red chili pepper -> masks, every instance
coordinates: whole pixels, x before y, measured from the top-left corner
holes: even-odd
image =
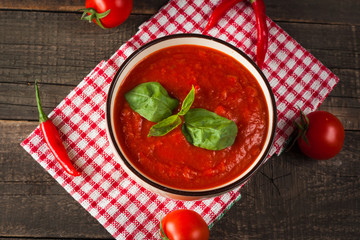
[[[215,26],[220,19],[224,16],[226,12],[236,4],[244,0],[224,0],[216,7],[211,15],[209,20],[208,23],[204,29],[204,32],[206,32]]]
[[[60,137],[59,133],[57,129],[51,120],[47,117],[42,108],[41,105],[38,87],[37,85],[37,81],[35,81],[36,97],[37,105],[39,113],[40,128],[46,142],[51,151],[57,160],[67,173],[73,176],[78,176],[81,174],[75,168],[72,164],[70,159]]]
[[[267,50],[268,46],[268,29],[266,23],[265,5],[263,0],[250,0],[251,3],[254,9],[255,14],[256,18],[257,36],[257,63],[260,68],[262,68]],[[210,17],[209,21],[205,28],[204,27],[204,32],[206,32],[216,25],[216,24],[229,9],[242,0],[224,0],[215,9]]]
[[[263,0],[250,0],[254,9],[256,18],[257,34],[257,63],[260,68],[261,69],[263,65],[268,46],[268,30],[266,22],[266,20],[265,5]]]

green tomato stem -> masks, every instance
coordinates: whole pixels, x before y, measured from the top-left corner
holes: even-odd
[[[166,235],[163,228],[161,221],[160,222],[160,231],[161,239],[164,240],[170,240]]]
[[[109,14],[111,10],[110,9],[105,12],[101,13],[99,13],[93,8],[83,8],[85,9],[80,9],[77,11],[82,11],[83,13],[81,19],[82,20],[87,20],[91,23],[94,19],[98,25],[103,29],[107,29],[102,24],[100,20],[101,19],[105,17]]]

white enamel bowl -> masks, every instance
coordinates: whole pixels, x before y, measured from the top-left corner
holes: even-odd
[[[157,39],[141,47],[130,56],[126,60],[121,66],[112,82],[108,93],[106,107],[106,123],[108,138],[115,157],[127,174],[139,184],[149,190],[160,195],[171,198],[181,200],[193,200],[207,198],[223,194],[243,184],[252,176],[265,160],[271,147],[274,138],[276,125],[276,107],[274,97],[270,85],[262,72],[252,60],[240,50],[229,44],[218,39],[207,36],[196,34],[176,34]],[[212,188],[200,190],[192,191],[172,188],[159,183],[148,177],[140,171],[128,160],[123,152],[114,130],[114,104],[116,95],[124,79],[136,64],[149,55],[161,49],[173,46],[186,44],[203,46],[215,49],[224,53],[232,57],[238,61],[250,71],[257,80],[264,94],[267,103],[269,120],[268,123],[268,130],[264,146],[258,157],[248,169],[235,179],[225,184]]]

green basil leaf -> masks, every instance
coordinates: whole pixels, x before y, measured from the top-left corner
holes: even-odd
[[[188,94],[183,101],[180,112],[179,111],[178,115],[183,116],[188,112],[190,108],[194,101],[195,97],[195,89],[193,85],[192,88]]]
[[[179,103],[177,99],[171,98],[161,84],[157,82],[148,82],[140,84],[125,94],[126,99],[132,109],[143,117],[150,121],[154,122],[158,122],[172,115],[173,110],[177,108]]]
[[[184,123],[182,127],[182,131],[188,142],[198,147],[204,148],[210,150],[220,150],[230,146],[234,143],[238,130],[237,125],[232,121],[226,118],[220,116],[210,111],[204,109],[198,108],[190,109],[184,117]]]
[[[182,123],[181,118],[176,114],[177,115],[173,115],[159,122],[151,127],[149,132],[148,137],[151,136],[163,136],[165,135],[174,129]]]
[[[150,129],[148,136],[163,136],[165,135],[174,129],[182,123],[182,121],[180,117],[179,116],[185,115],[188,111],[193,103],[195,98],[195,89],[193,86],[192,88],[188,94],[185,98],[182,104],[182,106],[180,112],[165,119],[152,126]]]

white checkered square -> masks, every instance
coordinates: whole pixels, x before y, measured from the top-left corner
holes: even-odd
[[[109,157],[114,158],[111,147],[108,145],[107,145],[109,143],[106,143],[105,147],[106,145],[106,147],[103,148],[105,155],[105,156]],[[111,159],[105,159],[109,161]]]
[[[212,207],[212,212],[213,210],[214,214],[218,214],[221,210],[222,207],[220,203],[215,203]]]
[[[145,225],[145,229],[149,232],[153,232],[153,230],[158,228],[158,224],[155,224],[155,221],[150,221]],[[160,221],[160,218],[157,220]]]
[[[53,122],[55,126],[57,126],[63,122],[63,120],[60,116],[56,115],[53,114],[51,117],[52,118],[52,122]],[[65,109],[71,109],[70,107],[66,107]],[[69,114],[71,114],[70,110],[68,113]]]
[[[297,76],[301,76],[302,72],[303,74],[304,68],[298,67],[297,67],[294,72]],[[300,81],[305,79],[299,79]]]
[[[98,184],[99,183],[103,180],[103,176],[99,173],[97,173],[93,175],[92,178],[93,182]]]
[[[129,199],[126,195],[122,195],[118,200],[119,203],[128,203]]]
[[[92,100],[95,105],[99,105],[104,102],[104,98],[102,94],[98,93],[100,94],[96,94],[92,99]]]
[[[307,65],[311,63],[311,59],[308,55],[304,60],[304,63]]]
[[[277,126],[282,129],[288,124],[282,119],[281,118],[278,122]]]
[[[83,208],[88,209],[90,206],[90,204],[87,200],[80,202],[82,198],[80,198],[79,201],[83,207]]]
[[[90,208],[89,212],[93,217],[97,216],[99,212],[98,211],[96,208]]]
[[[97,112],[93,112],[95,113],[89,114],[90,116],[90,120],[95,123],[99,121],[101,118],[102,120],[102,116]]]
[[[71,128],[70,129],[68,125],[64,124],[64,125],[59,128],[58,128],[61,133],[62,131],[62,134],[67,135],[71,133],[72,133],[72,129]]]
[[[107,198],[102,198],[98,203],[98,205],[97,203],[98,207],[99,207],[104,209],[108,207],[107,206],[111,203],[110,202]]]
[[[154,212],[158,207],[156,203],[155,202],[151,202],[151,203],[147,205],[147,208],[149,212]]]
[[[84,115],[88,115],[90,111],[91,113],[92,109],[92,106],[89,104],[84,104],[86,105],[82,106],[81,110]]]
[[[88,175],[92,175],[95,170],[92,165],[87,165],[85,169],[84,168],[84,172]]]
[[[132,185],[128,190],[129,193],[132,194],[136,194],[137,193],[139,189],[137,185]]]
[[[304,53],[302,49],[297,49],[296,53],[295,51],[295,55],[299,60],[304,54]]]
[[[91,184],[88,182],[84,183],[84,184],[81,188],[85,193],[89,193],[93,188]]]
[[[74,114],[71,118],[71,120],[70,118],[72,124],[75,126],[80,124],[82,120],[81,116],[78,114]]]
[[[286,95],[285,99],[288,103],[292,103],[295,99],[295,98],[294,94],[290,92],[290,93],[287,94],[289,95]]]
[[[295,44],[291,41],[289,41],[287,42],[285,47],[291,52],[296,48]]]
[[[101,187],[104,191],[109,192],[109,188],[110,190],[112,186],[112,183],[106,180],[101,183]]]
[[[93,159],[95,154],[97,154],[96,148],[95,150],[92,146],[89,146],[86,150],[86,156],[87,154],[88,158]]]
[[[286,66],[290,69],[292,69],[295,65],[296,63],[294,59],[289,59],[286,64]]]
[[[90,125],[86,122],[83,121],[81,125],[79,127],[80,130],[84,132],[87,132],[90,127]],[[83,141],[85,141],[84,144],[88,144],[87,143],[84,139]]]
[[[144,205],[146,205],[150,199],[146,194],[142,193],[141,193],[138,198],[139,202],[143,204]]]
[[[328,72],[324,71],[323,70],[319,76],[321,79],[328,79],[329,75]],[[336,81],[331,81],[331,83],[334,82]],[[333,86],[332,84],[331,86]]]
[[[109,190],[109,194],[112,198],[117,199],[119,197],[120,193],[120,192],[117,188],[113,188],[110,192]]]
[[[304,93],[302,97],[307,100],[311,99],[312,95],[313,94],[309,91],[308,91],[304,92]]]
[[[71,98],[69,96],[69,99],[72,99],[72,104],[76,107],[80,107],[83,102],[83,98],[80,96],[76,95]]]
[[[282,80],[284,77],[287,73],[285,69],[280,69],[279,73],[278,74],[278,75]]]
[[[191,31],[189,30],[193,29],[194,26],[193,23],[189,22],[186,22],[184,26],[184,29],[187,31]]]
[[[76,201],[79,201],[81,199],[81,195],[77,192],[74,192],[72,196]]]
[[[144,234],[141,232],[137,232],[135,236],[134,235],[134,239],[145,239],[145,234]]]

